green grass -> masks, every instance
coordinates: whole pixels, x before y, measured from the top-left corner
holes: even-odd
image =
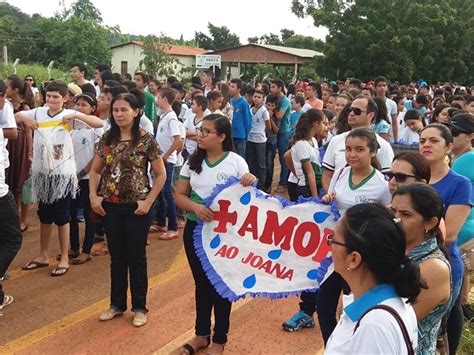
[[[474,354],[474,318],[469,321],[465,321],[463,331],[459,348],[458,353],[462,355],[470,355]],[[474,304],[474,294],[471,287],[471,291],[469,297],[469,301],[471,305]],[[471,286],[474,285],[474,277],[471,275]]]
[[[27,75],[32,75],[35,79],[37,88],[44,81],[48,80],[48,74],[47,67],[39,64],[19,64],[17,67],[17,75],[23,79]],[[63,80],[67,82],[71,81],[69,74],[61,70],[53,68],[51,71],[51,78]],[[2,63],[0,65],[0,78],[4,79],[13,74],[14,74],[13,66],[10,62],[7,66]]]

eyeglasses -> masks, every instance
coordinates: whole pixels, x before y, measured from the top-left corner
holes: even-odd
[[[389,181],[393,178],[395,178],[396,182],[401,183],[407,182],[406,181],[409,176],[418,180],[422,180],[419,177],[412,175],[401,173],[385,172],[387,173],[384,173],[386,180]]]
[[[354,115],[361,115],[361,113],[365,113],[368,111],[364,111],[359,108],[355,107],[349,107],[348,111],[350,112],[348,113],[354,113]]]
[[[26,81],[35,81],[31,78],[27,78],[27,79],[24,80]]]
[[[326,238],[328,247],[329,246],[336,245],[344,246],[345,248],[346,244],[334,240],[334,234],[328,234]]]
[[[218,134],[218,132],[216,131],[210,130],[199,126],[197,127],[196,128],[196,133],[203,137],[207,137],[210,133]]]

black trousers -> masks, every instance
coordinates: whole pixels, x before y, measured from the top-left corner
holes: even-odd
[[[135,203],[128,204],[103,202],[103,206],[106,212],[103,220],[111,262],[111,307],[119,311],[126,311],[127,305],[128,273],[130,276],[130,283],[132,302],[132,311],[147,312],[146,305],[146,299],[148,284],[147,269],[146,246],[149,228],[151,223],[151,217],[150,213],[141,216],[133,214],[138,205]]]
[[[3,277],[9,266],[13,260],[20,248],[22,243],[22,236],[20,228],[20,222],[15,202],[10,191],[8,194],[0,198],[0,277]],[[2,304],[4,300],[4,293],[2,288],[2,284],[0,281],[0,304]]]
[[[70,228],[70,237],[71,249],[74,251],[79,251],[80,247],[79,236],[79,224],[76,215],[77,208],[84,208],[85,232],[82,250],[83,253],[90,254],[93,244],[96,227],[94,222],[92,220],[90,199],[89,198],[89,179],[84,179],[79,182],[80,191],[76,199],[71,199],[70,211],[71,215]]]
[[[214,334],[212,339],[213,343],[224,344],[227,342],[227,334],[229,330],[230,322],[231,302],[226,299],[221,297],[217,292],[206,276],[195,250],[193,239],[193,233],[196,226],[196,222],[187,220],[183,236],[185,249],[187,257],[193,276],[195,283],[196,316],[195,333],[198,336],[206,336],[210,335],[211,321],[211,313],[214,308],[215,321]]]

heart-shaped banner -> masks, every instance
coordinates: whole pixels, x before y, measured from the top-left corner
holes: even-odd
[[[305,290],[315,291],[333,270],[331,250],[326,241],[327,235],[332,234],[339,214],[334,206],[321,203],[319,199],[300,199],[297,204],[265,194],[253,187],[243,187],[237,178],[231,177],[225,184],[217,186],[210,197],[206,200],[206,204],[214,213],[214,221],[207,223],[199,222],[194,232],[194,242],[198,256],[209,279],[221,296],[230,300],[235,301],[248,295],[280,298],[299,293]]]

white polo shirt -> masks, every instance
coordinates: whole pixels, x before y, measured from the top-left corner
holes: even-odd
[[[347,165],[345,155],[345,142],[347,135],[351,132],[347,132],[334,136],[331,140],[327,148],[322,164],[324,168],[334,172]],[[394,154],[391,145],[383,138],[376,134],[377,140],[380,146],[379,150],[377,152],[377,156],[381,166],[381,171],[384,172],[389,171],[393,160]]]
[[[399,325],[394,316],[385,310],[377,309],[371,311],[364,316],[360,322],[358,329],[354,333],[354,328],[361,317],[366,311],[376,305],[381,304],[390,306],[399,314],[407,329],[415,354],[418,342],[418,331],[416,315],[412,306],[406,303],[404,299],[400,298],[392,285],[381,284],[368,291],[345,307],[342,315],[326,346],[324,354],[330,355],[343,354],[385,354],[402,355],[407,354],[407,348]]]
[[[177,117],[176,113],[173,110],[162,115],[159,122],[156,134],[156,140],[159,146],[162,153],[165,154],[167,150],[171,147],[174,137],[181,135],[180,130],[180,122]],[[167,162],[169,163],[176,164],[177,160],[177,152],[176,150],[168,157]]]

